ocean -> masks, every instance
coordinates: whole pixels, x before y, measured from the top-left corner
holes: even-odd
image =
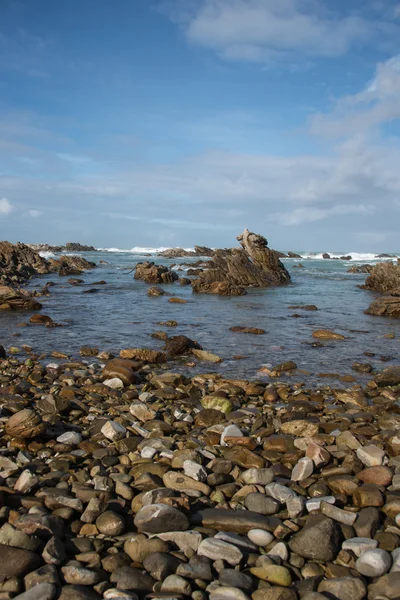
[[[322,253],[305,253],[302,259],[282,259],[292,278],[292,285],[266,289],[250,289],[246,297],[224,297],[192,293],[190,286],[182,286],[178,283],[161,286],[168,292],[186,300],[187,304],[170,304],[167,296],[150,298],[147,294],[148,284],[134,279],[132,270],[139,261],[150,260],[173,267],[183,277],[188,267],[183,264],[195,262],[198,258],[168,259],[156,256],[160,249],[146,248],[119,249],[113,248],[91,253],[81,253],[84,257],[97,263],[97,268],[82,275],[85,284],[73,286],[67,282],[68,278],[52,274],[33,279],[26,287],[30,289],[42,288],[47,281],[57,283],[50,287],[51,296],[38,299],[43,303],[42,313],[64,326],[51,328],[27,324],[30,315],[25,313],[4,313],[0,315],[1,343],[6,347],[28,345],[37,353],[47,355],[47,362],[55,362],[50,356],[53,351],[63,352],[78,359],[80,347],[90,346],[117,354],[123,348],[143,347],[161,349],[164,342],[150,337],[153,332],[163,330],[169,335],[183,334],[197,341],[206,349],[219,355],[224,360],[219,365],[197,361],[195,366],[187,367],[188,358],[170,362],[171,371],[200,372],[220,372],[235,378],[268,379],[266,369],[289,360],[295,361],[300,371],[291,375],[283,375],[280,379],[312,382],[320,385],[336,383],[345,387],[349,382],[341,381],[340,376],[353,375],[356,382],[364,382],[366,376],[352,370],[353,362],[368,362],[377,370],[399,361],[400,321],[363,314],[376,294],[359,289],[366,278],[366,274],[353,274],[346,272],[350,266],[377,262],[375,254],[335,253],[330,256],[352,255],[352,261],[322,259]],[[315,347],[312,332],[317,329],[331,329],[346,336],[344,341],[324,341],[322,347]],[[261,328],[266,331],[265,335],[254,335],[231,332],[229,328],[236,325]],[[289,307],[316,304],[318,311],[306,311]],[[178,327],[159,326],[160,321],[177,320]],[[93,285],[100,280],[106,280],[106,285]],[[86,294],[82,292],[94,288],[96,293]],[[300,261],[304,268],[296,268]],[[52,253],[41,253],[48,258]]]

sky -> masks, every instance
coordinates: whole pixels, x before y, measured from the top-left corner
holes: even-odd
[[[267,236],[270,246],[284,250],[375,251],[400,252],[400,0],[112,0],[0,0],[0,239],[30,243],[78,241],[103,247],[232,246],[245,227]]]

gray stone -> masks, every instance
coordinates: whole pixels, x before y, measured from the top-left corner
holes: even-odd
[[[377,581],[374,583],[369,585],[368,590],[368,600],[380,600],[384,599],[393,600],[398,600],[399,596],[400,584],[400,572],[393,572],[395,573],[390,573],[383,576]]]
[[[54,584],[46,583],[40,583],[40,584],[15,597],[15,600],[53,600],[56,594],[57,589]]]
[[[245,497],[244,505],[247,509],[264,515],[271,515],[275,514],[279,511],[280,507],[280,503],[276,500],[269,496],[267,496],[258,492],[252,492]]]
[[[318,587],[318,592],[325,593],[329,598],[331,597],[340,600],[363,600],[367,594],[367,589],[365,584],[361,578],[351,577],[342,577],[340,578],[335,578],[323,580]]]
[[[67,584],[89,586],[95,585],[101,580],[100,575],[98,572],[83,567],[71,566],[68,565],[61,568],[64,579]]]
[[[162,581],[171,574],[175,574],[180,562],[176,557],[168,553],[155,552],[145,557],[143,562],[143,566],[150,575],[150,576],[159,581]]]
[[[332,520],[322,515],[310,515],[304,528],[293,536],[289,542],[289,546],[292,551],[305,558],[324,562],[333,560],[340,549],[340,543],[341,531],[339,525]]]
[[[240,563],[243,557],[243,555],[239,548],[233,545],[218,539],[213,538],[209,538],[202,541],[198,549],[198,554],[201,556],[205,556],[215,561],[221,558],[225,561],[234,566]]]
[[[358,571],[363,575],[369,577],[379,577],[385,574],[390,570],[392,563],[391,555],[387,551],[377,548],[363,552],[357,560],[355,566]]]
[[[64,544],[60,539],[56,537],[52,537],[47,543],[43,551],[42,556],[46,563],[50,564],[61,565],[65,560],[65,548]]]
[[[281,503],[286,503],[289,499],[297,496],[297,494],[291,489],[287,487],[277,483],[271,483],[267,485],[265,489],[267,494],[268,495],[277,500]]]
[[[246,484],[262,485],[264,486],[269,484],[273,482],[275,476],[272,468],[250,468],[241,473],[241,477],[242,481]]]
[[[127,566],[116,569],[110,576],[110,581],[117,584],[118,589],[123,590],[132,590],[142,594],[147,593],[152,591],[155,580],[147,574],[144,574],[138,569]]]
[[[303,457],[297,463],[294,467],[292,471],[291,477],[292,481],[301,481],[308,478],[313,474],[314,468],[314,464],[311,458]]]
[[[252,529],[247,534],[250,541],[256,545],[260,547],[264,547],[268,545],[273,541],[274,537],[272,534],[264,530],[258,529]]]
[[[190,596],[191,592],[191,587],[190,583],[180,576],[172,574],[167,577],[163,582],[161,586],[160,591],[164,594],[168,593],[171,594],[182,594],[186,596]]]
[[[351,551],[358,557],[363,553],[369,550],[375,549],[378,545],[378,541],[373,539],[368,538],[354,537],[356,538],[351,538],[344,541],[342,545],[342,549]]]
[[[29,536],[25,533],[16,529],[8,523],[4,523],[4,524],[0,529],[0,544],[19,548],[33,551],[37,551],[43,547],[43,543],[37,538],[32,536]]]
[[[89,587],[82,586],[76,585],[67,585],[62,588],[61,593],[58,600],[102,600],[101,596]]]
[[[0,583],[8,579],[15,577],[20,577],[33,570],[39,566],[41,561],[39,556],[31,551],[2,544],[0,544]]]
[[[138,530],[150,533],[160,533],[174,531],[186,531],[189,527],[189,522],[185,514],[176,509],[163,504],[153,504],[142,507],[135,516],[134,523]]]
[[[233,569],[223,569],[219,574],[219,582],[221,586],[238,588],[248,592],[251,592],[253,588],[253,582],[252,578],[248,575],[240,572]]]
[[[232,586],[222,586],[211,591],[210,596],[209,595],[210,600],[250,600],[250,596],[244,593],[242,590]]]

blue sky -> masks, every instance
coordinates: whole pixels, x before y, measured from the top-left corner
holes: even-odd
[[[400,0],[278,0],[68,0],[2,0],[0,4],[0,238],[14,241],[58,243],[75,240],[104,247],[234,245],[236,236],[246,227],[266,235],[273,247],[284,249],[363,251],[399,251],[400,195]]]

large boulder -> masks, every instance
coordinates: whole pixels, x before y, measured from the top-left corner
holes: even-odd
[[[279,259],[278,253],[268,248],[267,239],[246,229],[237,238],[242,247],[215,251],[208,266],[192,284],[193,291],[203,293],[218,293],[224,295],[230,295],[230,291],[235,295],[242,295],[245,287],[258,287],[265,288],[270,286],[287,284],[291,281],[289,273]]]
[[[147,262],[139,263],[136,266],[134,277],[137,280],[141,280],[153,284],[165,284],[172,283],[178,280],[179,278],[178,274],[167,267],[163,265],[157,265],[153,262],[145,261]]]

